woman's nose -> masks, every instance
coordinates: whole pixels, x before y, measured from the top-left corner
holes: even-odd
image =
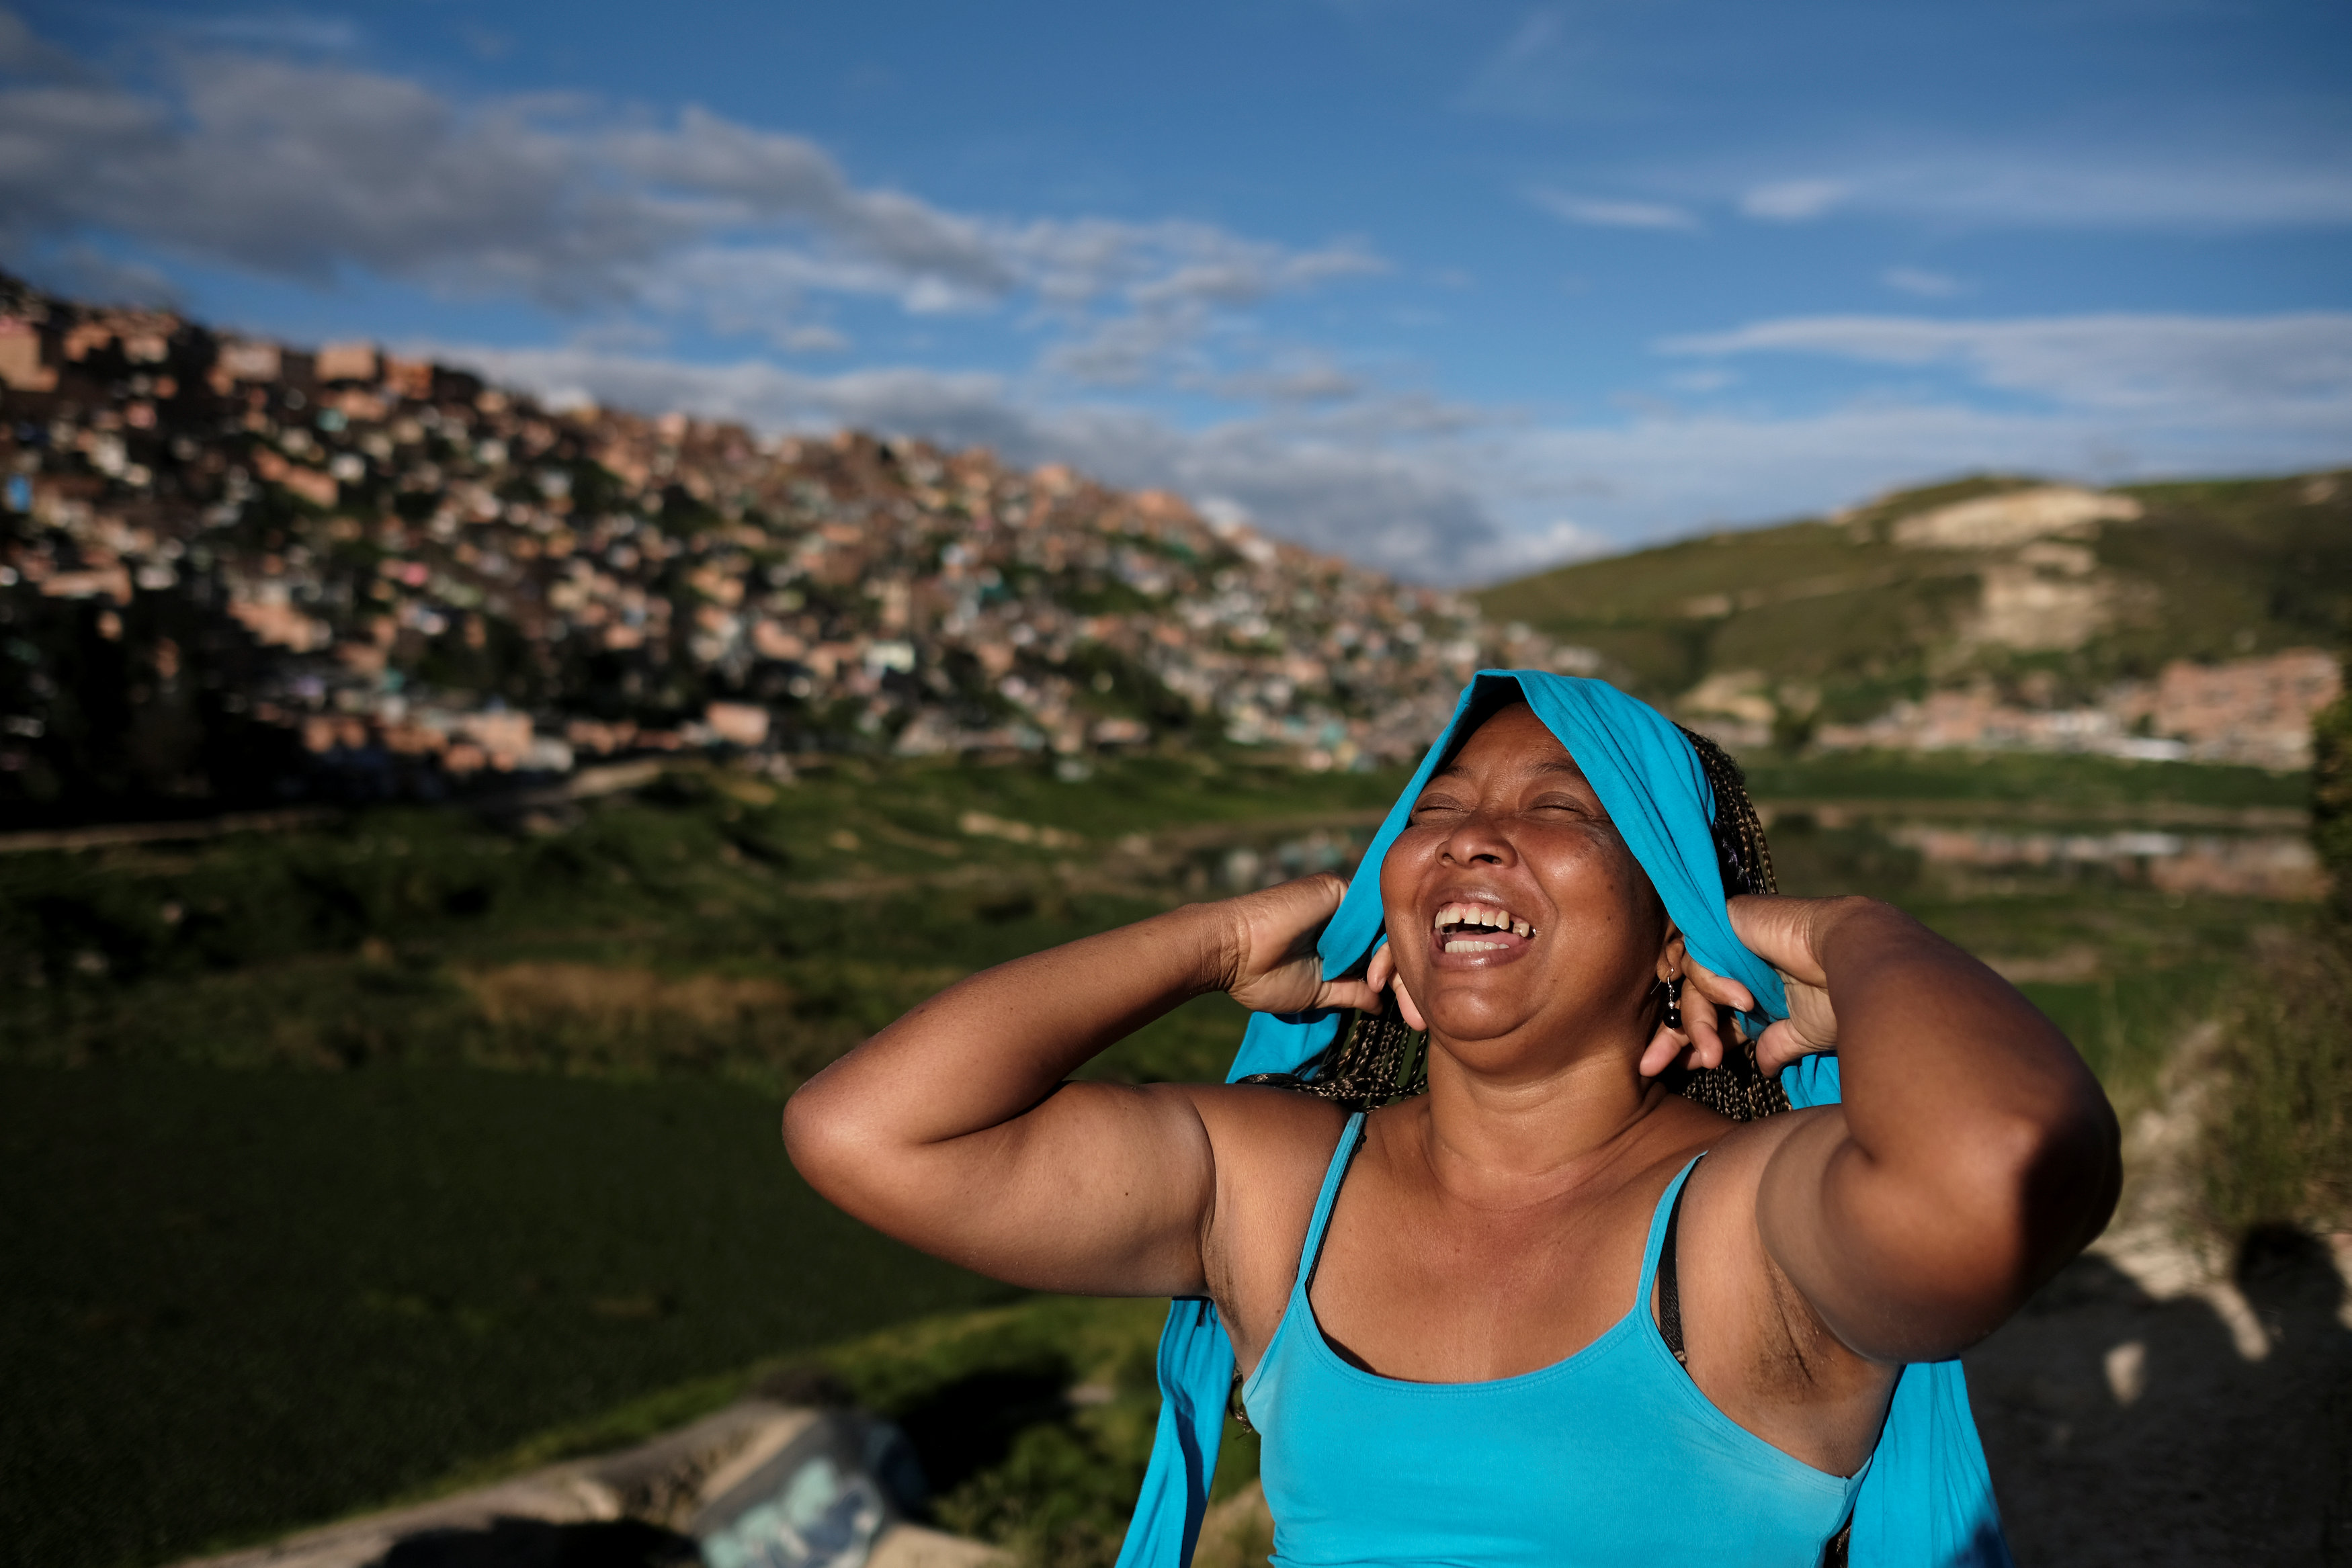
[[[1447,861],[1461,864],[1482,863],[1508,864],[1515,857],[1515,851],[1498,818],[1481,810],[1471,812],[1459,821],[1442,846],[1442,853]]]

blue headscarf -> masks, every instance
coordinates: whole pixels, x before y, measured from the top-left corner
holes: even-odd
[[[1734,936],[1710,827],[1716,809],[1712,790],[1688,741],[1658,712],[1603,683],[1532,670],[1480,672],[1376,834],[1318,946],[1327,979],[1358,971],[1382,936],[1381,864],[1429,778],[1475,721],[1517,691],[1580,768],[1698,962],[1747,986],[1760,1009],[1748,1019],[1751,1035],[1788,1010],[1780,977]],[[1848,1560],[1853,1568],[2011,1568],[1959,1362],[1906,1366],[1855,1506]],[[1217,1457],[1235,1364],[1232,1344],[1207,1300],[1173,1301],[1157,1358],[1162,1401],[1152,1456],[1118,1568],[1185,1568],[1197,1538]],[[1252,1017],[1227,1082],[1260,1072],[1296,1072],[1335,1041],[1340,1015],[1330,1011]],[[1780,1078],[1792,1105],[1804,1108],[1839,1100],[1835,1059],[1815,1054],[1789,1066]]]

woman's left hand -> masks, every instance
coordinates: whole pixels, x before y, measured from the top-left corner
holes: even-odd
[[[1779,971],[1788,998],[1790,1016],[1771,1024],[1757,1041],[1759,1067],[1769,1077],[1804,1055],[1835,1051],[1839,1027],[1818,953],[1828,927],[1862,900],[1807,899],[1759,894],[1734,896],[1727,904],[1734,932],[1748,947]],[[1643,1057],[1643,1070],[1652,1074],[1678,1061],[1686,1067],[1712,1068],[1722,1064],[1728,1044],[1717,1024],[1718,1007],[1750,1012],[1756,1004],[1748,988],[1686,956],[1682,1032],[1661,1029]]]

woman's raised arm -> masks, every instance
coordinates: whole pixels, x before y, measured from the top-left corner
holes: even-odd
[[[2014,988],[1981,963],[1891,906],[1866,899],[1807,900],[1743,895],[1729,904],[1735,932],[1789,980],[1792,1012],[1758,1042],[1767,1071],[1811,1051],[1836,1050],[1843,1104],[1792,1128],[1765,1166],[1757,1202],[1761,1239],[1772,1258],[1832,1331],[1856,1354],[1885,1363],[1948,1359],[1996,1327],[2105,1226],[2120,1186],[2116,1119],[2095,1079],[2064,1036]],[[1705,976],[1710,992],[1726,983]]]
[[[886,1234],[983,1273],[1027,1287],[1102,1294],[1191,1294],[1204,1290],[1202,1239],[1214,1210],[1215,1154],[1203,1100],[1231,1091],[1064,1082],[1067,1073],[1113,1042],[1195,995],[1222,988],[1260,1011],[1375,1005],[1375,994],[1361,981],[1322,982],[1314,942],[1336,909],[1345,884],[1327,873],[1220,903],[1193,905],[985,970],[933,997],[812,1079],[787,1103],[782,1132],[793,1163],[821,1195]]]

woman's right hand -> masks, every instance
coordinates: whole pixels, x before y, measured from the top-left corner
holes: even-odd
[[[1869,901],[1852,898],[1806,899],[1778,895],[1741,894],[1730,898],[1727,906],[1735,936],[1779,973],[1788,1002],[1788,1016],[1770,1024],[1756,1041],[1759,1067],[1769,1077],[1776,1077],[1786,1066],[1808,1054],[1836,1051],[1839,1024],[1819,953],[1830,926]],[[1685,970],[1690,988],[1708,1006],[1685,1008],[1685,1038],[1692,1047],[1690,1065],[1714,1067],[1721,1065],[1727,1049],[1714,1018],[1717,1006],[1746,1013],[1756,1009],[1755,998],[1745,986],[1686,956]]]
[[[1316,945],[1345,893],[1339,878],[1321,874],[1234,898],[1193,904],[982,970],[929,999],[811,1079],[787,1104],[784,1133],[794,1165],[822,1196],[887,1234],[963,1266],[1027,1288],[1099,1294],[1191,1295],[1207,1289],[1223,1147],[1292,1150],[1333,1108],[1311,1097],[1182,1083],[1139,1085],[1068,1080],[1083,1061],[1194,996],[1223,988],[1249,1009],[1282,1012],[1377,1006],[1379,992],[1363,979],[1323,981]]]
[[[1317,943],[1345,895],[1347,883],[1328,871],[1227,900],[1214,906],[1227,921],[1223,988],[1251,1010],[1287,1014],[1324,1009],[1380,1009],[1381,990],[1362,977],[1324,980]]]

